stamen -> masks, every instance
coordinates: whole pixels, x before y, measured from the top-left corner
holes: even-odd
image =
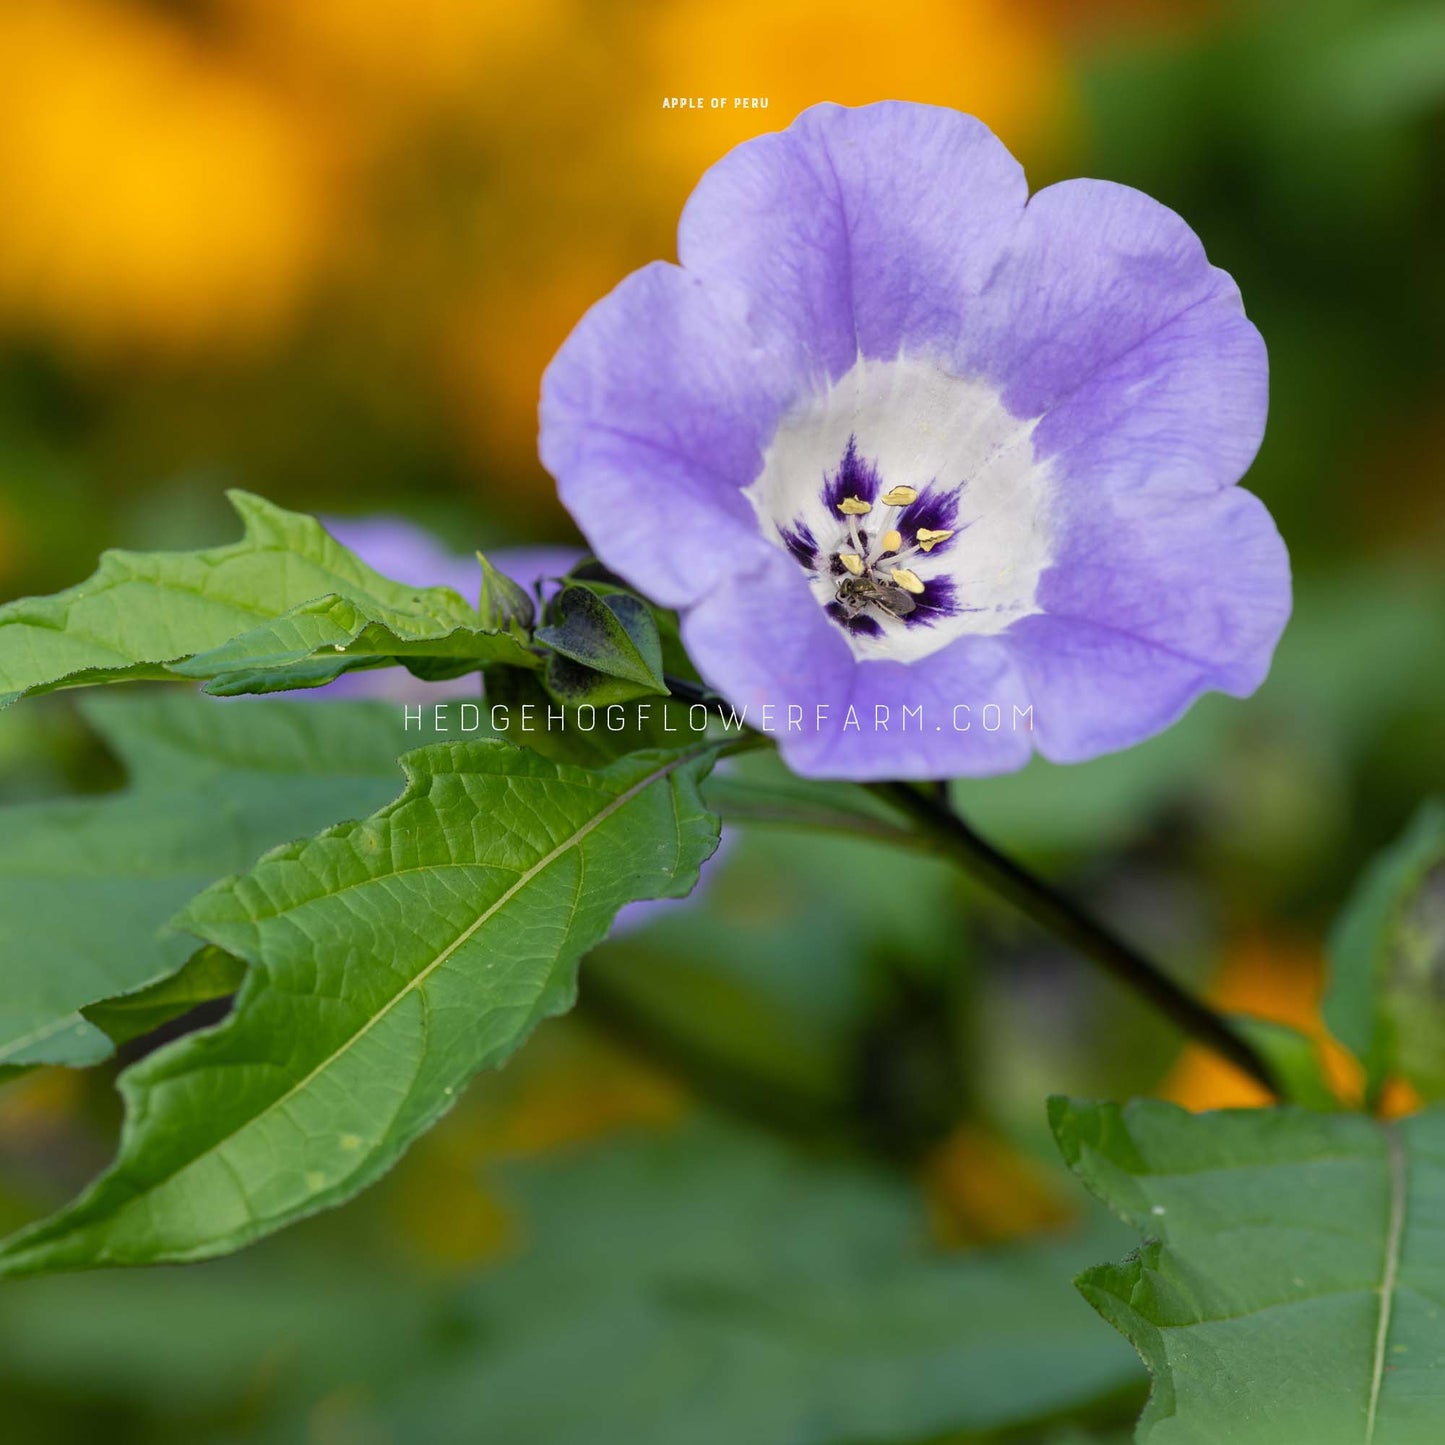
[[[881,500],[883,504],[891,506],[908,506],[918,499],[918,491],[914,488],[903,484],[892,488],[882,496]]]
[[[846,516],[860,516],[868,514],[871,510],[872,504],[856,497],[845,497],[838,504],[838,510]]]
[[[896,553],[902,548],[902,537],[900,531],[893,529],[884,533],[881,542],[881,552],[886,553]]]
[[[863,559],[858,553],[838,553],[838,559],[853,576],[862,576],[864,569]]]
[[[919,547],[925,552],[931,551],[933,547],[951,537],[955,532],[951,529],[943,529],[933,530],[925,528],[918,528],[915,535]]]
[[[925,585],[915,572],[907,568],[893,567],[889,571],[894,584],[915,595],[924,593]]]

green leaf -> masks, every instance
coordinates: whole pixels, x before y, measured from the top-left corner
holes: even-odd
[[[228,706],[193,697],[91,698],[83,713],[125,764],[130,786],[118,794],[15,806],[0,811],[0,1063],[91,1064],[111,1053],[111,1040],[82,1013],[88,1006],[145,988],[175,972],[196,949],[196,939],[167,925],[178,908],[215,879],[245,868],[270,847],[348,817],[365,816],[395,794],[397,753],[420,739],[404,732],[398,711],[381,703],[299,705],[276,702]]]
[[[220,696],[324,685],[347,671],[399,662],[429,681],[445,680],[496,662],[526,668],[537,664],[520,635],[510,631],[486,631],[475,616],[457,625],[431,616],[416,620],[393,612],[384,623],[372,615],[384,611],[369,598],[360,603],[346,597],[328,596],[304,603],[282,616],[199,656],[173,664],[171,671],[182,678],[211,679],[204,690]]]
[[[919,1441],[1028,1423],[1134,1386],[1140,1372],[1123,1344],[1099,1327],[1068,1287],[1069,1274],[1113,1237],[1096,1229],[1084,1237],[952,1256],[931,1246],[917,1197],[898,1179],[856,1165],[790,1153],[767,1138],[697,1120],[665,1136],[624,1140],[505,1173],[532,1247],[524,1257],[478,1280],[452,1307],[447,1355],[404,1375],[384,1398],[379,1437],[464,1445],[483,1437],[516,1445],[837,1445],[841,1442]]]
[[[235,491],[228,494],[246,529],[241,542],[193,553],[106,552],[92,578],[52,597],[22,599],[0,608],[0,707],[28,694],[84,684],[182,676],[207,680],[217,693],[320,685],[353,668],[403,660],[415,670],[439,669],[451,676],[490,661],[530,666],[536,662],[514,629],[494,630],[455,592],[445,587],[413,588],[384,578],[329,536],[314,518],[282,510],[251,494]]]
[[[1142,1249],[1122,1264],[1092,1268],[1077,1280],[1082,1294],[1137,1347],[1154,1377],[1137,1439],[1157,1445],[1432,1445],[1445,1437],[1445,1360],[1441,1352],[1445,1238],[1439,1206],[1445,1195],[1445,1113],[1428,1113],[1393,1124],[1349,1114],[1323,1115],[1290,1108],[1192,1115],[1170,1104],[1091,1105],[1056,1098],[1050,1102],[1050,1120],[1063,1155],[1091,1190],[1146,1236]]]
[[[1323,1012],[1331,1029],[1365,1063],[1369,1098],[1373,1099],[1389,1074],[1401,1074],[1429,1100],[1445,1096],[1445,806],[1430,802],[1421,809],[1404,835],[1376,859],[1358,884],[1336,924],[1329,942],[1331,981]]]
[[[177,921],[253,967],[226,1023],[155,1052],[121,1076],[128,1116],[116,1164],[71,1207],[15,1236],[0,1249],[0,1273],[19,1274],[111,1264],[197,1259],[230,1250],[304,1215],[343,1201],[377,1178],[442,1113],[474,1072],[503,1063],[539,1021],[572,1005],[578,957],[603,937],[617,909],[634,899],[683,894],[717,843],[717,826],[696,791],[714,750],[634,755],[599,773],[561,766],[499,741],[436,745],[403,758],[408,783],[401,797],[375,815],[270,852],[249,874],[208,889]]]
[[[229,997],[241,986],[246,970],[242,962],[214,947],[204,947],[190,958],[178,972],[134,993],[87,1007],[82,1011],[86,1019],[104,1031],[117,1046],[140,1037],[204,1004]]]
[[[696,682],[701,681],[681,641],[679,616],[675,611],[651,605],[650,611],[659,635],[664,673]],[[568,583],[584,584],[600,596],[621,593],[636,595],[623,579],[602,565],[594,556],[584,556],[573,567],[564,580]]]
[[[601,705],[668,691],[662,675],[662,650],[657,624],[647,603],[629,593],[609,590],[599,591],[585,585],[574,584],[565,586],[548,606],[548,623],[537,629],[535,637],[554,652],[547,665],[547,686],[554,696],[569,704],[591,703]]]
[[[526,630],[531,628],[535,611],[532,599],[521,585],[494,567],[485,555],[479,552],[476,556],[481,569],[482,577],[478,611],[487,626],[499,630]]]

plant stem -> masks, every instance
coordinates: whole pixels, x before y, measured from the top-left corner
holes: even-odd
[[[870,784],[873,792],[907,815],[971,875],[1152,1004],[1186,1033],[1220,1053],[1277,1097],[1282,1093],[1265,1058],[1225,1017],[1184,989],[1148,958],[1117,937],[1085,911],[985,841],[941,798],[905,783]]]

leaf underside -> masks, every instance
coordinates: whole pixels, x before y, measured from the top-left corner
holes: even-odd
[[[128,1112],[116,1163],[74,1205],[12,1237],[0,1250],[0,1273],[19,1274],[102,1265],[191,1260],[222,1253],[354,1194],[384,1172],[414,1137],[435,1121],[474,1072],[503,1063],[540,1020],[571,1006],[579,956],[603,937],[617,909],[634,899],[685,894],[717,842],[717,825],[697,792],[714,750],[632,755],[597,773],[559,765],[499,741],[435,745],[403,758],[408,780],[402,796],[375,815],[271,852],[246,875],[209,888],[176,922],[252,966],[230,1017],[215,1029],[187,1036],[140,1061],[120,1078]]]
[[[1138,1440],[1156,1445],[1433,1445],[1445,1437],[1445,1222],[1437,1203],[1445,1194],[1445,1113],[1429,1113],[1392,1124],[1347,1114],[1322,1115],[1291,1108],[1194,1115],[1155,1100],[1120,1107],[1052,1100],[1050,1118],[1064,1157],[1092,1190],[1146,1237],[1142,1249],[1123,1263],[1090,1269],[1077,1284],[1098,1311],[1133,1342],[1153,1375],[1153,1392],[1140,1422]]]

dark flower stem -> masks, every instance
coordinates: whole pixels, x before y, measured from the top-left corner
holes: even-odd
[[[934,842],[962,865],[964,870],[1145,999],[1185,1032],[1224,1056],[1277,1097],[1282,1093],[1265,1058],[1227,1019],[1180,986],[1149,959],[1117,937],[1078,906],[993,847],[960,818],[936,790],[926,790],[904,783],[870,784],[872,791],[911,819]]]
[[[1147,957],[1118,937],[1081,908],[985,841],[950,807],[947,783],[897,783],[868,784],[869,790],[912,820],[925,840],[957,860],[968,874],[1032,918],[1037,924],[1097,964],[1175,1023],[1182,1031],[1225,1057],[1277,1098],[1284,1094],[1264,1056],[1228,1019],[1182,987]],[[669,675],[666,680],[672,694],[686,700],[705,702],[726,717],[726,704],[703,686]],[[747,749],[747,733],[728,751]]]

